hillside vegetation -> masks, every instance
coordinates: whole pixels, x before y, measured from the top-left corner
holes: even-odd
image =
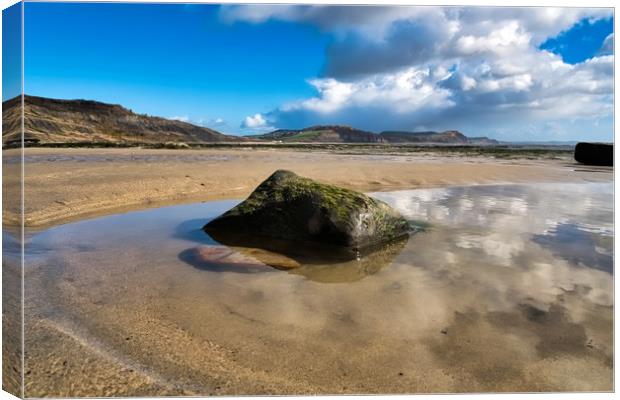
[[[24,96],[24,139],[29,142],[46,143],[72,143],[87,142],[110,143],[129,143],[133,142],[148,143],[183,142],[217,142],[238,141],[245,140],[237,136],[226,135],[211,129],[180,121],[138,114],[119,105],[110,104],[87,100],[62,100],[30,96]],[[17,97],[3,102],[3,144],[20,141],[20,126],[21,98]]]
[[[89,100],[64,100],[30,96],[24,96],[24,139],[27,145],[64,146],[121,146],[144,145],[153,146],[202,145],[211,143],[248,142],[383,144],[418,144],[481,145],[498,144],[497,141],[483,137],[469,138],[455,130],[441,132],[427,131],[423,132],[387,131],[376,133],[341,125],[314,126],[297,130],[282,129],[261,135],[245,136],[226,135],[215,130],[185,122],[136,113],[120,105],[110,104]],[[3,146],[19,146],[21,142],[21,98],[17,97],[3,102]]]
[[[339,143],[426,143],[449,144],[497,144],[497,141],[483,137],[469,138],[457,131],[434,132],[434,131],[419,132],[397,131],[385,131],[377,134],[372,132],[361,130],[346,126],[334,125],[328,125],[326,126],[315,126],[297,130],[277,130],[266,134],[251,136],[249,138],[254,139],[287,142]]]

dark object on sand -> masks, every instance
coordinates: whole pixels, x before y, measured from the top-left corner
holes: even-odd
[[[581,142],[576,144],[574,157],[577,162],[588,165],[601,166],[613,166],[613,144],[601,143],[593,143]]]
[[[408,236],[409,232],[409,224],[400,214],[385,203],[354,191],[330,185],[319,183],[310,179],[301,177],[290,171],[278,170],[256,188],[254,192],[244,201],[204,226],[204,230],[216,240],[220,237],[229,238],[235,236],[257,240],[261,237],[284,240],[298,247],[299,242],[304,242],[327,245],[331,247],[351,250],[350,255]],[[240,240],[235,245],[243,245]]]

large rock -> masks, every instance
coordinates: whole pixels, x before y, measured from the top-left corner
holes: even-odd
[[[243,241],[253,242],[249,246],[256,247],[264,237],[292,243],[289,247],[299,247],[295,242],[305,242],[352,250],[349,254],[355,254],[407,236],[409,231],[409,224],[400,214],[385,203],[354,191],[317,182],[310,179],[301,177],[290,171],[278,170],[256,188],[254,192],[243,202],[205,225],[203,229],[216,240],[221,241],[225,244],[244,245]]]

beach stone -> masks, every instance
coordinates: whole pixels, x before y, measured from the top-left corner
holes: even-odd
[[[402,215],[385,203],[349,189],[321,183],[297,175],[290,171],[278,170],[258,186],[255,190],[245,201],[206,224],[203,229],[213,237],[222,232],[238,232],[246,236],[250,235],[299,242],[312,242],[358,250],[381,245],[408,236],[409,225]]]
[[[601,166],[613,166],[613,144],[580,142],[576,144],[574,157],[577,162],[588,165]]]

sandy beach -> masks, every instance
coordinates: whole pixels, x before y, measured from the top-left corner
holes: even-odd
[[[612,169],[584,167],[567,160],[504,160],[427,155],[357,155],[270,149],[149,150],[139,149],[26,149],[26,233],[44,232],[27,240],[25,392],[27,396],[101,396],[286,394],[610,390],[611,352],[609,290],[606,271],[582,272],[577,279],[569,264],[560,262],[562,292],[552,285],[532,288],[526,282],[543,272],[533,269],[530,279],[510,269],[497,269],[494,249],[486,258],[465,252],[437,270],[436,261],[453,252],[436,245],[454,243],[451,231],[438,231],[417,240],[377,279],[363,279],[350,285],[324,284],[282,272],[243,274],[204,271],[183,261],[188,246],[202,245],[201,239],[165,236],[174,226],[159,227],[159,213],[121,229],[123,215],[110,224],[63,226],[59,224],[101,216],[171,205],[244,198],[273,171],[284,168],[315,179],[366,192],[388,192],[401,189],[436,188],[478,184],[611,182]],[[4,151],[4,200],[17,205],[12,193],[18,186],[18,151]],[[510,223],[499,219],[496,234],[506,227],[506,238],[494,239],[495,246],[511,241],[520,203],[513,201],[507,211]],[[513,282],[503,304],[496,303],[495,294],[481,294],[481,288],[502,287],[503,282]],[[547,252],[535,247],[523,252],[539,262],[559,263]],[[190,212],[186,217],[162,218],[164,224],[184,219],[201,227],[204,212]],[[577,321],[584,309],[594,312],[587,333]],[[519,333],[516,337],[504,335],[504,319],[512,321]],[[17,221],[14,207],[4,207],[5,224]],[[530,316],[543,312],[544,333]],[[46,243],[45,227],[61,228]],[[504,343],[492,352],[485,351],[487,341]],[[596,296],[589,300],[583,281],[595,289]],[[5,289],[5,299],[20,297],[18,292]],[[419,306],[418,299],[426,297],[435,307]],[[354,300],[361,296],[371,303],[363,308]],[[497,310],[489,312],[486,304],[496,304]],[[436,250],[422,254],[418,247]]]
[[[300,151],[273,149],[150,150],[133,148],[127,149],[47,149],[27,148],[25,152],[25,226],[48,226],[87,217],[166,205],[223,199],[240,199],[245,197],[263,180],[277,169],[289,169],[303,176],[361,191],[378,191],[476,184],[540,182],[573,182],[610,179],[612,170],[585,168],[568,159],[558,160],[498,160],[487,158],[448,157],[444,155],[361,155],[337,154],[321,151]],[[18,174],[5,172],[4,193],[15,193],[19,187]],[[14,166],[20,156],[17,150],[4,150],[5,165]],[[5,224],[16,224],[18,215],[5,207],[3,218]]]

